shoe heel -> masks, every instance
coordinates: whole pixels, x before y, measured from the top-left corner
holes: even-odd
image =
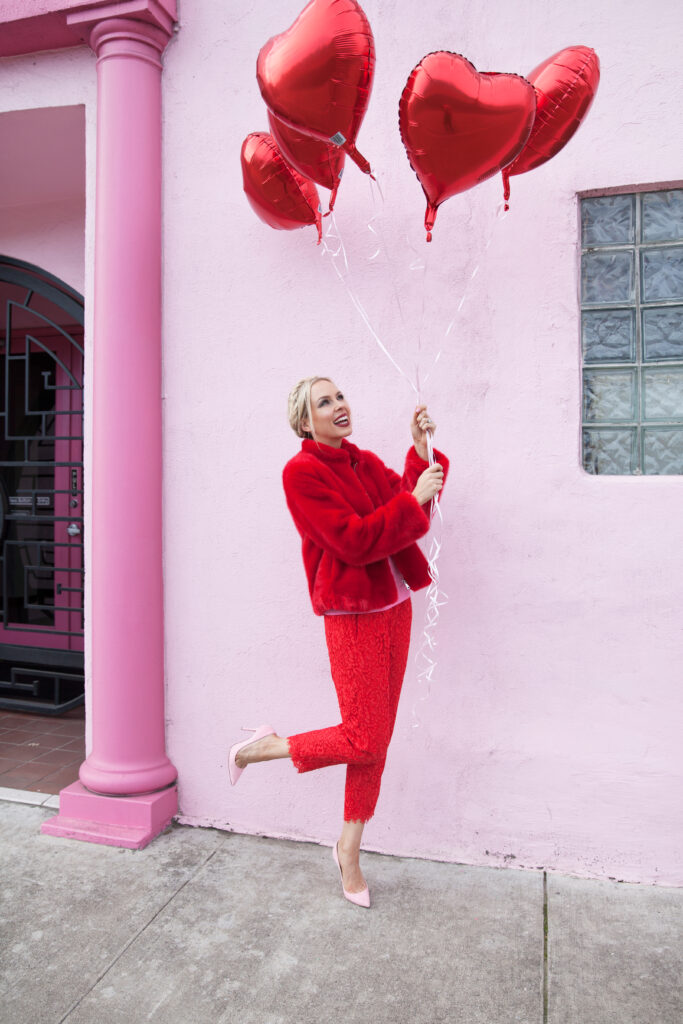
[[[344,888],[342,871],[338,856],[337,844],[336,842],[332,848],[332,853],[333,859],[339,871],[343,894],[346,899],[353,904],[365,908],[370,908],[370,896],[368,887],[358,893],[353,893],[349,892]]]
[[[243,726],[241,730],[253,734],[252,739],[239,742],[235,744],[230,748],[228,756],[228,766],[230,782],[234,787],[244,770],[238,767],[235,762],[236,756],[241,748],[256,740],[275,733],[275,730],[269,725],[264,725],[253,730]]]

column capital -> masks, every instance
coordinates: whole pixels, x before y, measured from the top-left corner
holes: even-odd
[[[170,38],[165,31],[153,25],[128,18],[106,18],[90,27],[88,41],[98,59],[98,66],[107,58],[134,58],[145,61],[161,69],[161,56]]]
[[[103,56],[102,47],[107,42],[131,43],[133,48],[150,46],[161,54],[173,34],[176,17],[176,0],[93,0],[92,4],[67,14],[67,25],[78,30],[82,30],[84,38],[99,57]],[[140,50],[129,55],[143,57],[144,53]],[[116,47],[119,53],[122,47]]]

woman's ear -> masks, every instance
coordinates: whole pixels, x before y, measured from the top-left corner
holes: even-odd
[[[304,418],[300,422],[301,428],[307,433],[311,433],[310,423],[308,417]]]

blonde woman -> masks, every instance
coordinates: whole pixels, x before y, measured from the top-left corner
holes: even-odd
[[[230,752],[230,779],[234,785],[247,764],[289,757],[300,773],[344,762],[347,766],[344,817],[340,837],[331,852],[339,868],[344,896],[355,905],[370,907],[369,889],[360,868],[359,858],[363,827],[375,811],[387,752],[393,729],[409,650],[411,618],[410,593],[430,584],[427,561],[415,542],[428,531],[431,501],[442,489],[449,462],[435,450],[436,463],[430,467],[427,460],[427,435],[436,429],[424,404],[415,409],[410,424],[412,438],[402,478],[371,452],[359,449],[347,439],[352,433],[351,409],[343,393],[329,378],[313,376],[300,381],[289,395],[289,422],[302,441],[301,450],[284,466],[283,481],[287,503],[302,540],[302,556],[314,613],[324,618],[327,647],[342,720],[338,725],[280,738],[271,726],[261,726],[250,739],[234,745]]]

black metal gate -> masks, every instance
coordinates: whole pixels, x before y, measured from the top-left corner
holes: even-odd
[[[0,707],[54,715],[83,702],[83,298],[61,281],[32,265],[0,256],[0,309],[4,313],[0,341]]]

